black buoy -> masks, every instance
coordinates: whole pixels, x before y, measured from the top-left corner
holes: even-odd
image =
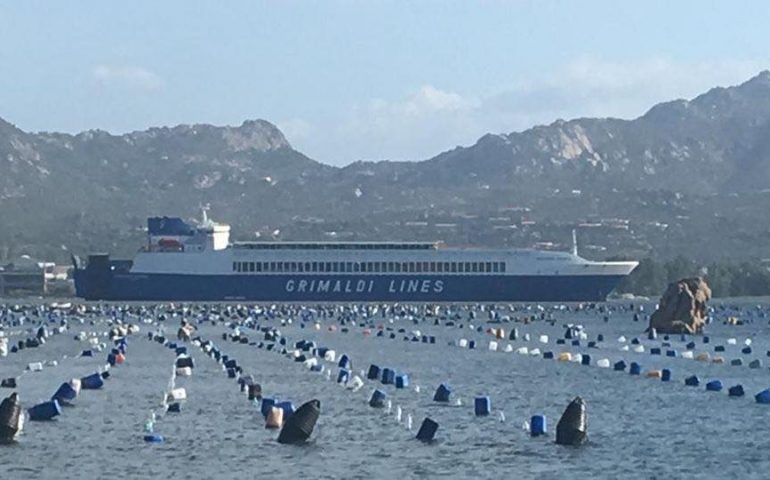
[[[319,417],[320,413],[320,401],[315,399],[301,405],[285,422],[278,438],[278,443],[289,444],[296,444],[305,442],[310,436]]]
[[[4,399],[0,405],[0,441],[4,442],[8,442],[12,441],[20,429],[20,419],[22,412],[20,403],[18,399],[18,394],[14,391],[10,396]]]
[[[587,438],[587,425],[586,406],[584,401],[580,397],[576,397],[566,408],[557,425],[556,430],[556,443],[562,445],[569,445],[578,446],[584,443]]]

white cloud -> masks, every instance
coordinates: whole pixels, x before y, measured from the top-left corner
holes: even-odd
[[[679,98],[690,98],[716,86],[728,86],[743,82],[768,66],[768,62],[750,61],[735,61],[683,63],[663,58],[654,58],[631,62],[608,62],[590,58],[580,58],[549,74],[505,86],[495,91],[464,94],[428,85],[407,93],[403,98],[391,100],[375,99],[352,107],[342,122],[336,125],[302,123],[301,135],[295,140],[298,147],[311,157],[335,164],[343,164],[360,159],[418,160],[428,158],[459,145],[470,145],[486,133],[508,133],[559,120],[585,116],[631,118],[641,115],[656,103]],[[287,132],[290,142],[293,135]]]
[[[162,79],[156,74],[144,68],[136,66],[118,65],[98,65],[92,69],[91,74],[94,79],[100,84],[105,85],[117,85],[145,91],[153,91],[161,89],[163,85]]]

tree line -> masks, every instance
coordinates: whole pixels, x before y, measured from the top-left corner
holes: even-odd
[[[723,263],[715,262],[704,265],[681,256],[667,261],[659,261],[649,258],[641,260],[638,267],[627,277],[621,283],[616,290],[619,293],[629,293],[652,297],[659,297],[665,290],[668,284],[682,278],[699,276],[705,279],[712,291],[713,297],[758,296],[770,295],[770,269],[766,266],[759,262]]]

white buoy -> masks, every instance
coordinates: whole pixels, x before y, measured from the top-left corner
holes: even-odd
[[[499,420],[502,424],[503,423],[505,422],[505,416],[503,411],[499,411]]]
[[[750,346],[752,344],[752,340],[750,338],[746,338],[748,339],[745,339],[744,343],[746,346]]]
[[[597,366],[601,368],[609,368],[610,366],[610,360],[606,358],[603,358],[597,361]]]
[[[181,388],[176,388],[171,390],[168,395],[169,399],[172,400],[176,401],[185,400],[187,399],[186,391],[185,389],[180,387]]]
[[[513,346],[511,344],[507,344],[504,349],[504,352],[509,353],[513,352],[514,350]]]
[[[28,370],[34,372],[41,371],[43,368],[43,363],[41,362],[34,362],[28,364]]]
[[[529,333],[525,333],[523,337],[524,341],[525,341],[529,342],[531,339],[531,337]]]
[[[416,385],[414,389],[414,390],[416,393],[420,393],[421,390],[419,385]]]
[[[545,344],[549,343],[549,339],[548,335],[540,335],[539,338],[539,342]]]
[[[387,401],[385,412],[386,414],[390,414],[392,409],[392,402],[389,398]]]
[[[694,353],[692,352],[694,351],[688,350],[681,352],[681,358],[686,359],[693,359],[694,357]]]
[[[406,424],[406,429],[408,430],[412,430],[412,415],[410,414],[407,415]]]
[[[455,404],[457,406],[462,406],[463,404],[461,399],[459,398],[457,398]]]
[[[336,352],[333,350],[327,350],[327,351],[324,356],[324,360],[330,362],[335,362],[336,360]]]
[[[530,349],[529,355],[532,356],[538,356],[542,353],[541,352],[539,348],[535,348],[531,350]]]
[[[727,344],[731,345],[735,345],[737,344],[737,340],[734,338],[728,338],[726,342]]]
[[[489,347],[488,347],[490,351],[494,351],[493,352],[498,350],[498,343],[495,341],[490,341],[489,343]]]
[[[460,338],[458,342],[458,346],[461,348],[466,348],[468,344],[468,343],[467,339],[463,338]]]
[[[644,346],[640,344],[641,345],[635,345],[633,349],[634,352],[639,353],[643,353],[645,350]]]
[[[525,346],[518,348],[516,351],[517,354],[526,355],[530,352],[529,351],[527,347]]]
[[[616,340],[620,343],[625,343],[627,340],[625,336],[621,336]]]
[[[396,422],[398,422],[400,423],[402,419],[402,409],[400,405],[396,406]]]

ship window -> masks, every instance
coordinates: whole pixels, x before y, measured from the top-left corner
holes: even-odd
[[[506,270],[506,263],[504,262],[501,263],[501,268],[500,270],[503,274]]]
[[[308,271],[317,272],[318,270],[318,262],[313,262],[311,263],[310,264],[310,270]]]
[[[281,272],[281,274],[284,270],[284,262],[276,262],[277,270],[277,272]]]
[[[492,272],[492,262],[487,262],[483,265],[485,266],[484,270],[487,274],[488,273]]]
[[[429,262],[422,262],[423,273],[424,272],[428,272],[430,271],[429,266],[430,265]]]
[[[480,272],[479,271],[479,266],[477,262],[472,262],[471,265],[471,272],[476,273]]]
[[[347,273],[352,272],[353,270],[352,262],[345,262],[344,267],[344,271]]]
[[[332,267],[331,271],[334,272],[338,272],[340,271],[339,262],[332,262]]]
[[[499,262],[494,262],[492,265],[492,272],[497,273],[499,272]]]
[[[269,270],[270,272],[274,272],[277,271],[276,262],[270,262],[269,266]]]
[[[232,266],[232,270],[235,271],[237,271],[237,262],[233,262]]]
[[[464,273],[464,263],[460,262],[458,262],[458,269],[457,271],[461,273]]]
[[[326,272],[326,263],[324,262],[319,262],[318,264],[319,270],[317,271],[322,272]]]
[[[414,264],[411,262],[404,262],[402,266],[402,271],[405,272],[411,273],[414,272]]]
[[[262,272],[262,263],[260,262],[256,262],[255,267],[257,272]]]
[[[290,266],[290,271],[293,272],[301,271],[300,264],[299,266],[297,262],[291,262],[289,266]]]
[[[450,262],[450,270],[452,273],[456,273],[457,271],[457,263],[455,262]]]
[[[415,266],[416,267],[415,271],[419,273],[422,273],[423,270],[422,267],[423,266],[421,262],[417,262]]]
[[[295,265],[298,272],[305,272],[304,265],[302,262],[296,262]]]
[[[465,273],[467,273],[471,272],[471,263],[469,262],[465,262]]]
[[[444,269],[444,262],[437,262],[436,267],[436,272],[443,273]]]
[[[353,272],[360,272],[362,264],[358,262],[354,262],[356,263],[353,263]]]
[[[395,262],[394,264],[395,268],[394,272],[400,273],[402,270],[402,264],[399,262]]]

